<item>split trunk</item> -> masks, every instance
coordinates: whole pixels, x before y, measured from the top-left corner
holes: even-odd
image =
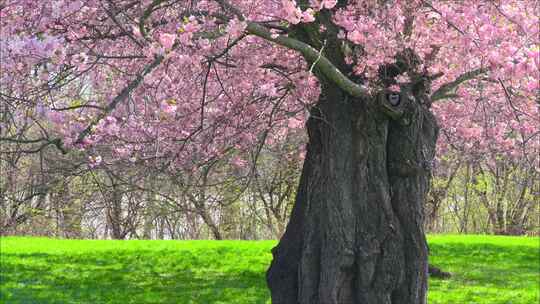
[[[359,100],[349,96],[330,82],[323,82],[320,100],[313,108],[307,126],[309,137],[307,152],[296,200],[289,224],[278,246],[272,250],[274,258],[266,276],[274,304],[426,304],[428,269],[428,249],[423,228],[423,205],[429,183],[431,162],[434,156],[438,127],[424,100],[410,89],[402,88],[399,105],[390,105],[383,94],[370,100]]]

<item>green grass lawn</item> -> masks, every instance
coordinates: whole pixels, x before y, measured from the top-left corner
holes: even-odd
[[[270,249],[276,243],[272,241],[253,242],[231,241],[118,241],[62,240],[38,238],[9,238],[0,238],[1,277],[0,303],[18,304],[45,303],[123,303],[238,303],[270,303],[269,294],[265,285],[264,273],[271,259]],[[453,278],[446,280],[430,279],[429,304],[451,303],[528,304],[539,303],[540,267],[540,238],[476,236],[431,236],[429,240],[431,252],[431,263],[453,273]]]

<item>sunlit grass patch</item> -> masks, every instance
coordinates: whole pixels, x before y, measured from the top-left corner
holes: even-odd
[[[264,273],[271,260],[270,250],[276,243],[272,241],[253,242],[235,241],[106,241],[82,240],[60,240],[40,238],[9,238],[0,238],[1,303],[25,304],[80,303],[229,303],[270,303]],[[494,304],[523,304],[538,303],[540,278],[540,238],[493,237],[489,236],[430,236],[431,263],[453,273],[453,278],[446,280],[431,279],[429,297],[430,303],[437,304],[485,303]]]

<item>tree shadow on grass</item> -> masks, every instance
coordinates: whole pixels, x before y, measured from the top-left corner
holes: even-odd
[[[220,248],[220,254],[206,250],[174,251],[128,250],[88,252],[83,254],[63,255],[37,253],[27,254],[2,254],[1,275],[1,299],[6,303],[42,303],[46,304],[59,303],[207,303],[266,303],[269,297],[264,280],[264,271],[267,265],[267,259],[255,259],[248,257],[244,259],[237,255],[228,261],[221,258],[229,255]]]

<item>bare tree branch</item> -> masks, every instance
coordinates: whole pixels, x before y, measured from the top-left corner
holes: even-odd
[[[454,96],[455,98],[454,90],[458,88],[463,83],[476,78],[481,75],[488,72],[490,70],[486,68],[480,68],[464,73],[451,82],[447,83],[443,85],[436,91],[431,95],[431,99],[433,102],[439,100]]]

